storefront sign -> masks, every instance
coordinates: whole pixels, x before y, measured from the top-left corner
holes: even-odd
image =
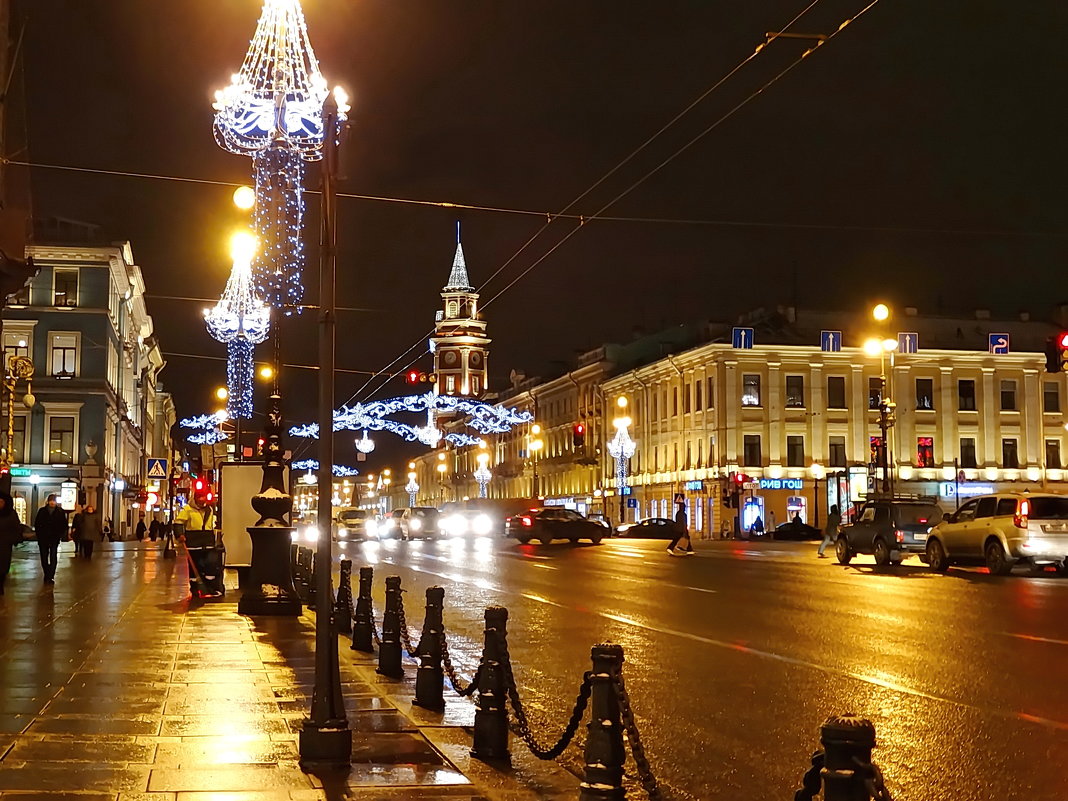
[[[77,507],[78,493],[78,486],[76,482],[72,481],[65,481],[61,484],[60,503],[61,508],[68,512],[73,510]]]
[[[700,480],[694,480],[685,482],[684,488],[686,491],[693,492],[700,492],[704,491],[704,482]]]
[[[963,484],[956,484],[952,482],[940,482],[940,496],[944,498],[950,498],[957,497],[962,498],[979,496],[992,494],[996,492],[995,486],[988,484],[975,484],[971,483]]]
[[[802,491],[804,483],[803,479],[785,478],[760,478],[758,487],[762,490],[781,490]]]
[[[9,474],[13,477],[28,477],[32,474],[30,468],[12,467]]]

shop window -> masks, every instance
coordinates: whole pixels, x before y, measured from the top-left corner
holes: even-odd
[[[1002,464],[1005,469],[1014,469],[1019,468],[1018,441],[1016,438],[1006,438],[1002,440]]]
[[[1000,402],[1002,411],[1017,411],[1017,382],[1014,380],[1002,380],[1000,386]]]
[[[844,376],[828,376],[827,381],[827,409],[843,409],[847,408],[846,399],[846,380]]]
[[[745,374],[743,377],[743,388],[741,402],[741,406],[756,407],[761,406],[761,377],[757,374]]]
[[[1044,382],[1043,389],[1043,411],[1047,413],[1059,413],[1061,409],[1060,406],[1060,396],[1058,384],[1054,382]]]
[[[846,467],[846,445],[844,436],[831,436],[829,439],[829,467],[842,468]]]
[[[915,383],[916,389],[916,406],[917,410],[932,410],[935,408],[934,403],[934,384],[933,379],[927,378],[918,378]]]
[[[976,440],[973,437],[962,437],[960,440],[960,467],[965,468],[977,468]]]
[[[933,437],[917,437],[917,466],[923,468],[931,468],[935,467],[935,462],[933,444]]]
[[[791,408],[805,408],[804,389],[804,376],[800,375],[786,375],[786,407]]]
[[[868,409],[879,410],[882,399],[882,381],[881,377],[870,377],[868,383]]]
[[[787,466],[792,467],[805,467],[805,459],[804,436],[787,436]]]
[[[975,381],[970,379],[963,379],[958,381],[958,409],[961,411],[976,411]]]
[[[1045,465],[1047,469],[1059,469],[1062,467],[1061,460],[1061,445],[1060,440],[1052,439],[1045,440]]]
[[[750,467],[762,467],[761,439],[760,435],[747,435],[743,436],[743,466]]]

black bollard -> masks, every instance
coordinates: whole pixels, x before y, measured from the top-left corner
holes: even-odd
[[[340,564],[340,570],[339,585],[335,605],[334,616],[337,633],[348,634],[352,632],[352,625],[353,605],[351,591],[351,572],[352,564],[350,559],[341,559]]]
[[[317,580],[316,580],[318,568],[318,553],[308,548],[308,559],[309,565],[307,591],[307,603],[309,608],[318,611],[317,603],[318,599]]]
[[[623,778],[626,753],[623,738],[623,729],[616,689],[624,659],[622,646],[614,644],[600,644],[591,649],[592,662],[590,707],[591,713],[584,756],[585,766],[584,778],[580,785],[579,801],[601,801],[605,799],[621,800],[625,798]]]
[[[485,611],[485,631],[484,648],[477,675],[478,681],[473,737],[472,757],[485,761],[499,761],[510,762],[506,679],[503,664],[508,612],[504,607],[487,607]]]
[[[402,651],[400,631],[401,581],[400,576],[388,576],[386,580],[385,604],[377,673],[393,678],[400,679],[404,677],[402,662]]]
[[[373,568],[369,566],[360,567],[359,578],[359,588],[355,606],[351,649],[369,653],[373,653],[373,609],[371,592],[373,576]]]
[[[442,637],[443,625],[442,621],[444,589],[438,586],[426,588],[426,611],[420,639],[416,650],[420,662],[416,678],[414,704],[424,708],[434,710],[443,710],[445,706],[443,697],[444,677],[442,666]]]
[[[829,718],[821,728],[821,741],[824,751],[824,766],[821,772],[824,801],[869,801],[870,796],[865,785],[866,776],[858,770],[858,762],[864,765],[871,764],[872,750],[875,746],[875,727],[869,720],[848,714]]]

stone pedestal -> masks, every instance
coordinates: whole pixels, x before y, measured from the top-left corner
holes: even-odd
[[[248,584],[238,604],[238,614],[246,615],[299,616],[302,611],[302,605],[293,585],[291,558],[291,533],[295,529],[287,526],[256,526],[247,529],[252,541],[252,559]]]

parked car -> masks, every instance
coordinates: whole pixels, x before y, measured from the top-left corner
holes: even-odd
[[[438,509],[431,507],[403,507],[394,510],[386,520],[380,536],[404,539],[436,539],[441,535],[440,526],[440,515]]]
[[[942,519],[942,510],[932,501],[913,499],[876,499],[863,504],[854,523],[843,528],[836,541],[836,555],[840,564],[848,564],[856,554],[873,554],[878,565],[898,565],[907,554],[925,554],[930,531]]]
[[[676,535],[676,527],[674,521],[664,518],[647,518],[634,523],[621,525],[616,530],[616,536],[628,538],[657,539],[673,539]]]
[[[1068,563],[1068,496],[1019,492],[982,496],[968,501],[935,527],[927,541],[924,559],[935,571],[944,572],[954,563],[985,563],[992,574],[1007,575],[1017,563],[1025,563],[1035,568],[1053,564],[1063,571]]]
[[[345,508],[337,512],[333,529],[335,541],[364,540],[377,539],[379,526],[374,514],[370,511],[353,508]]]
[[[506,535],[515,538],[522,544],[526,544],[535,539],[542,544],[548,544],[555,539],[567,539],[574,543],[581,539],[587,539],[594,544],[599,544],[604,537],[609,535],[609,529],[600,522],[591,521],[575,511],[558,507],[540,509],[533,509],[525,513],[509,517],[506,521]]]
[[[774,529],[771,538],[775,540],[807,540],[822,539],[822,532],[818,529],[805,523],[792,520],[781,524]]]

